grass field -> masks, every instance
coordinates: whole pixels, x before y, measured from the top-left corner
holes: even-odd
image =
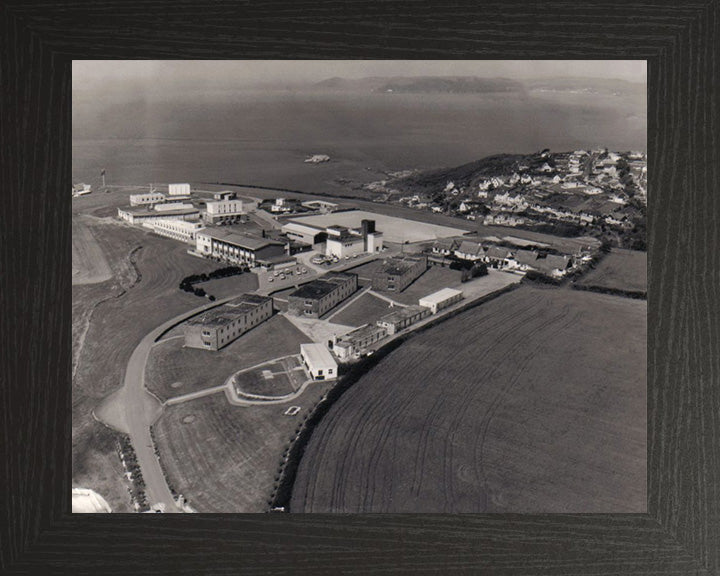
[[[218,351],[211,351],[184,347],[184,339],[180,336],[161,340],[154,347],[146,364],[145,383],[147,388],[162,400],[221,385],[236,371],[282,356],[299,353],[301,343],[305,343],[311,341],[283,317],[275,315]]]
[[[462,289],[461,274],[460,270],[452,270],[447,268],[432,266],[418,278],[401,292],[397,293],[385,292],[379,292],[397,301],[406,304],[418,304],[419,299],[446,287]]]
[[[289,394],[299,389],[308,378],[299,356],[289,356],[253,369],[236,374],[234,378],[234,384],[238,393],[244,393],[269,396],[280,396]]]
[[[617,249],[613,249],[611,253],[605,256],[596,268],[581,278],[577,283],[584,286],[614,289],[637,292],[647,292],[647,253],[636,251]]]
[[[646,506],[646,366],[647,304],[643,301],[565,289],[541,289],[525,286],[452,318],[411,338],[377,365],[342,396],[316,428],[302,460],[292,496],[291,512],[599,512],[645,512]]]
[[[360,326],[369,323],[373,323],[382,316],[393,311],[387,302],[370,294],[364,294],[337,314],[331,317],[331,321],[334,323],[351,326]]]
[[[72,222],[72,281],[74,285],[101,283],[111,278],[112,272],[103,252],[95,239],[91,229],[85,224],[80,216],[73,215]]]
[[[314,383],[298,398],[287,404],[245,407],[232,406],[221,393],[166,408],[165,412],[153,429],[156,443],[171,486],[188,499],[190,505],[199,512],[265,512],[284,449],[288,446],[297,426],[332,384],[326,383]],[[287,416],[283,413],[292,405],[303,408],[296,416]]]
[[[181,278],[193,273],[208,272],[216,268],[215,264],[187,255],[185,246],[166,238],[157,237],[145,231],[90,218],[88,224],[113,273],[113,278],[100,284],[72,286],[73,324],[72,328],[74,364],[72,403],[72,485],[92,488],[102,495],[116,512],[131,511],[126,482],[122,478],[123,469],[113,446],[115,435],[92,417],[92,412],[102,399],[122,385],[123,374],[132,350],[149,331],[173,316],[202,304],[202,300],[177,289]],[[129,254],[139,247],[134,253],[135,265],[130,262]],[[81,205],[73,202],[73,211]]]

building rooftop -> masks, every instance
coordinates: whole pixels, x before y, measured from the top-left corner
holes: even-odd
[[[127,207],[118,209],[121,211],[132,214],[135,216],[160,217],[179,216],[183,215],[199,213],[198,208],[190,208],[166,210],[162,211],[149,210],[143,207]]]
[[[257,250],[264,247],[272,245],[284,245],[282,242],[240,234],[231,230],[213,229],[207,229],[201,234],[217,240],[222,241],[247,250]]]
[[[435,303],[439,303],[444,301],[450,298],[458,295],[462,295],[462,291],[450,288],[444,288],[434,293],[420,299],[421,302]]]
[[[395,309],[394,311],[381,317],[378,321],[381,322],[395,323],[400,322],[419,313],[427,311],[426,307],[412,305],[412,306],[403,307]]]
[[[385,259],[382,266],[375,274],[401,275],[419,262],[425,260],[425,257],[420,255],[404,255],[402,256],[395,256]]]
[[[385,329],[375,324],[368,324],[363,326],[341,336],[337,338],[337,345],[350,344],[363,339],[370,335],[374,334]]]
[[[309,224],[302,223],[298,222],[290,221],[281,226],[283,230],[287,229],[297,231],[316,233],[324,232],[325,228]]]
[[[325,344],[317,343],[311,343],[309,344],[301,344],[301,352],[307,360],[308,364],[315,366],[337,366],[337,363],[328,349]]]
[[[340,284],[347,281],[354,275],[346,273],[332,273],[326,275],[319,279],[314,280],[303,285],[288,296],[291,297],[306,298],[315,299],[320,299],[334,290]]]
[[[259,305],[272,299],[255,294],[243,294],[237,298],[210,310],[194,318],[189,319],[187,325],[219,326],[223,326],[235,321],[238,317],[243,316],[255,309]]]

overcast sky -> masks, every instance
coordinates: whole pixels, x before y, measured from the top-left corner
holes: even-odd
[[[156,80],[183,83],[191,79],[194,83],[203,82],[209,87],[213,84],[227,84],[230,78],[247,87],[271,84],[292,84],[300,82],[315,82],[332,77],[358,78],[370,76],[460,76],[503,77],[516,79],[562,77],[614,78],[636,82],[646,82],[646,61],[604,61],[556,60],[535,61],[521,60],[487,61],[468,60],[452,61],[357,60],[311,61],[293,60],[272,61],[73,61],[73,83],[75,87],[114,80]]]

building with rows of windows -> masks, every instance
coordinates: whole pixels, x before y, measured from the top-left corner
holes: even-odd
[[[349,273],[329,273],[321,278],[302,285],[288,296],[288,313],[298,316],[318,318],[354,293],[357,289],[357,275]]]
[[[184,330],[185,347],[217,351],[235,340],[252,328],[271,317],[273,312],[273,303],[272,298],[253,294],[245,294],[187,321]]]

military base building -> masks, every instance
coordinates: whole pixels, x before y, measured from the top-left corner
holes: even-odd
[[[416,279],[426,271],[428,263],[427,256],[421,254],[413,255],[407,255],[396,256],[386,259],[379,270],[373,274],[372,281],[372,288],[379,291],[394,292],[401,292]]]
[[[244,264],[251,267],[255,266],[257,261],[286,254],[285,245],[281,242],[267,239],[248,236],[227,230],[217,229],[207,229],[196,234],[196,253],[202,256],[214,258],[234,264]]]
[[[187,321],[184,328],[185,347],[217,351],[235,340],[252,328],[271,317],[273,312],[273,298],[252,294],[245,294]]]
[[[308,344],[301,344],[301,357],[304,365],[313,380],[328,380],[337,378],[337,363],[328,349],[324,344],[314,343]]]
[[[288,313],[298,316],[318,318],[354,293],[357,289],[358,278],[356,274],[348,273],[328,273],[321,278],[302,285],[288,296]]]

